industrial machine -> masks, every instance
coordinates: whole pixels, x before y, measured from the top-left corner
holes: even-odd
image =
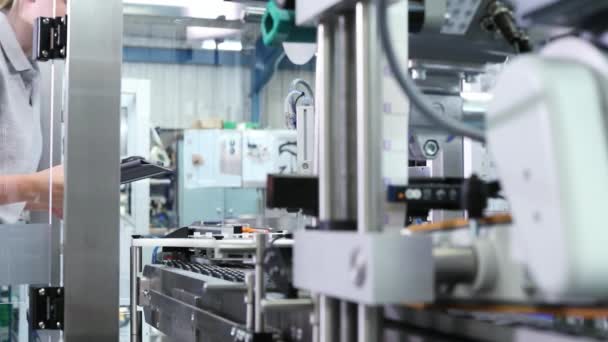
[[[317,55],[314,123],[302,121],[302,126],[313,130],[314,156],[299,159],[316,161],[311,173],[301,169],[299,175],[268,175],[267,207],[299,212],[312,218],[305,227],[189,226],[162,240],[134,239],[132,246],[132,334],[137,338],[141,321],[138,305],[143,308],[144,321],[179,341],[533,341],[589,341],[608,337],[607,323],[608,275],[603,265],[607,235],[602,210],[608,185],[608,134],[606,100],[608,65],[599,34],[607,27],[599,19],[607,8],[598,2],[557,1],[517,2],[486,0],[456,1],[412,1],[393,4],[389,1],[270,1],[262,24],[265,44],[316,44]],[[163,246],[152,264],[139,268],[143,246]],[[286,100],[287,121],[299,129],[302,119],[289,106]]]
[[[608,271],[604,265],[608,233],[603,213],[608,191],[608,62],[606,37],[608,4],[590,0],[305,0],[229,1],[239,15],[169,20],[135,4],[127,16],[145,12],[159,24],[181,25],[188,35],[187,22],[204,26],[218,20],[228,32],[260,24],[260,43],[302,63],[315,58],[315,86],[297,78],[280,97],[281,119],[289,131],[180,128],[185,141],[179,164],[189,165],[175,172],[187,187],[238,187],[248,182],[266,208],[251,205],[264,216],[270,210],[288,213],[295,219],[270,223],[258,218],[192,222],[162,237],[145,235],[147,227],[135,227],[130,241],[120,241],[118,230],[119,148],[119,109],[120,49],[121,1],[69,1],[69,18],[42,18],[37,22],[35,53],[38,59],[53,61],[53,87],[65,83],[66,91],[47,94],[55,116],[48,165],[66,164],[65,226],[49,216],[34,225],[4,227],[3,249],[7,267],[0,269],[0,339],[12,339],[13,330],[27,330],[26,340],[109,341],[118,339],[120,244],[130,251],[128,285],[128,311],[120,314],[131,341],[148,341],[145,329],[159,331],[170,341],[252,342],[269,341],[359,342],[400,341],[595,341],[608,339]],[[176,59],[210,63],[209,73],[227,53],[228,40],[213,38],[213,52],[181,51]],[[195,210],[209,204],[181,194],[180,200]],[[135,111],[150,110],[141,98],[129,101]],[[242,67],[240,56],[229,60],[233,71]],[[260,142],[266,141],[278,157],[272,159]],[[132,94],[150,93],[134,82]],[[268,166],[263,169],[243,163],[248,159]],[[3,287],[22,283],[43,284],[22,288]],[[200,151],[216,153],[215,160],[200,156]],[[172,45],[160,40],[163,50]],[[259,61],[250,55],[255,70]]]

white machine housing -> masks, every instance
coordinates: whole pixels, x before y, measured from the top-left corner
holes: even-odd
[[[489,108],[487,122],[489,147],[495,158],[503,188],[511,205],[514,218],[512,251],[513,257],[527,268],[532,279],[547,301],[590,301],[608,298],[608,227],[605,211],[608,207],[608,62],[603,54],[591,44],[575,38],[568,38],[551,43],[540,55],[518,57],[506,66],[497,81],[494,92],[494,99]]]

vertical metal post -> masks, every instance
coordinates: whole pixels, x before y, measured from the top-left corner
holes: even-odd
[[[320,296],[318,295],[312,295],[314,305],[313,310],[310,315],[310,323],[312,327],[312,342],[320,342],[320,328],[319,330],[320,322]]]
[[[356,51],[357,89],[357,143],[358,201],[358,231],[362,234],[381,230],[384,223],[383,212],[384,194],[382,174],[382,153],[381,144],[382,140],[381,91],[381,50],[377,33],[376,9],[372,1],[359,1],[356,5]],[[381,316],[381,309],[363,305],[359,305],[358,312],[358,341],[373,342],[382,341]]]
[[[381,324],[382,316],[382,308],[378,307],[373,307],[362,305],[358,305],[358,340],[368,342],[378,342],[383,340],[383,332]]]
[[[254,288],[255,282],[255,278],[254,273],[250,272],[245,275],[245,282],[247,289],[245,300],[246,306],[246,327],[249,331],[253,331],[255,327],[254,324],[254,312],[255,308],[254,303],[255,297]]]
[[[82,341],[117,341],[119,337],[118,317],[119,301],[119,193],[120,173],[119,168],[121,67],[122,63],[122,0],[79,0],[68,2],[68,29],[66,70],[65,115],[65,202],[64,223],[65,231],[64,246],[65,324],[64,336],[67,342]]]
[[[331,143],[330,117],[332,108],[331,100],[332,94],[331,68],[334,52],[334,43],[331,25],[322,22],[318,27],[318,42],[316,79],[317,95],[316,108],[319,134],[318,161],[317,165],[319,178],[319,222],[328,221],[332,215],[332,190],[330,181],[331,167],[331,155],[328,150]],[[320,294],[318,303],[319,309],[319,342],[330,342],[337,341],[337,328],[338,322],[337,317],[338,313],[334,300]]]
[[[332,90],[331,74],[331,67],[334,49],[332,31],[328,24],[322,23],[318,26],[318,51],[316,77],[317,95],[317,104],[316,109],[319,122],[319,146],[318,157],[319,193],[319,220],[323,221],[330,218],[332,209],[331,198],[332,197],[330,180],[331,168],[331,155],[327,148],[331,143],[330,119]]]
[[[330,179],[332,191],[332,198],[333,210],[329,219],[333,221],[343,221],[348,223],[352,222],[355,230],[354,223],[357,219],[357,149],[356,80],[355,76],[356,68],[355,54],[356,50],[355,37],[355,11],[348,11],[338,15],[335,20],[333,30],[334,49],[332,67],[332,93],[330,98],[332,103],[332,111],[328,113],[331,126],[329,128],[332,139],[329,146],[325,146],[325,150],[329,150],[331,155],[331,170]]]
[[[357,305],[346,301],[340,301],[340,342],[350,342],[357,341],[357,314]]]
[[[265,283],[263,261],[267,243],[267,235],[259,233],[255,235],[256,248],[255,271],[255,332],[260,333],[264,332],[265,324],[264,316],[261,303],[265,296]]]
[[[334,18],[324,21],[319,25],[318,34],[317,87],[317,104],[320,136],[319,149],[320,215],[319,219],[320,223],[331,229],[338,225],[342,228],[356,228],[358,175],[357,162],[357,120],[356,81],[355,76],[356,66],[355,11],[345,11]],[[357,324],[355,310],[340,310],[340,307],[348,308],[350,304],[341,302],[326,296],[321,296],[319,304],[320,308],[320,341],[338,341],[341,337],[353,342],[350,331],[356,330]],[[345,335],[341,334],[341,325],[344,329]]]
[[[131,339],[132,342],[141,341],[142,335],[142,317],[141,313],[138,309],[139,287],[139,273],[141,272],[142,262],[142,247],[131,246],[130,257],[130,317]]]
[[[383,216],[384,191],[382,175],[382,151],[381,144],[382,140],[381,91],[381,48],[377,35],[375,5],[370,1],[359,1],[356,5],[356,27],[357,111],[357,145],[358,199],[358,231],[362,233],[381,230],[384,223]]]
[[[333,298],[322,295],[319,298],[319,337],[320,342],[332,342],[339,341],[339,314],[338,301]]]

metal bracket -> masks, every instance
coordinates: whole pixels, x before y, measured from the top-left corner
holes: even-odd
[[[63,330],[64,326],[64,287],[30,287],[29,297],[30,303],[29,307],[30,319],[30,327],[35,330],[41,329],[54,330]]]
[[[53,59],[65,59],[67,55],[67,16],[63,17],[52,18],[44,17],[37,18],[34,25],[34,54],[33,58],[38,61],[47,61]]]

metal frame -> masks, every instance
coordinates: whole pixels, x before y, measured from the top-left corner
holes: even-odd
[[[79,0],[68,2],[68,57],[66,62],[65,125],[65,209],[64,258],[65,314],[66,326],[64,331],[65,341],[118,341],[119,333],[117,314],[119,303],[119,157],[120,97],[122,53],[122,0]]]

